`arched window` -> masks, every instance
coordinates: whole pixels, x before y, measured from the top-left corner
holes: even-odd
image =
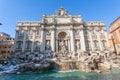
[[[27,41],[26,44],[26,49],[31,49],[32,45],[31,47],[32,43],[31,41]]]
[[[21,49],[22,47],[22,42],[18,42],[17,45],[17,49]]]
[[[36,30],[36,35],[40,35],[40,30]]]
[[[24,33],[24,30],[20,30],[18,34],[21,35],[25,34]]]
[[[32,35],[33,31],[30,29],[29,28],[28,34],[31,35]]]

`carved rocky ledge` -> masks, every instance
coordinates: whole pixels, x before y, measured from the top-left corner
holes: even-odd
[[[56,53],[52,53],[52,52],[49,54],[50,51],[46,50],[46,53],[43,54],[38,52],[34,53],[35,52],[29,53],[30,52],[23,53],[21,56],[21,53],[17,53],[19,54],[16,56],[16,63],[22,64],[20,66],[19,64],[19,69],[21,72],[25,72],[29,69],[35,71],[41,71],[48,70],[51,64],[52,64],[53,68],[60,71],[67,71],[78,70],[82,70],[88,72],[89,72],[93,71],[98,73],[102,71],[109,70],[112,68],[120,68],[120,64],[119,59],[120,61],[120,57],[119,55],[115,55],[115,54],[109,51],[105,52],[104,51],[100,52],[102,51],[93,52],[89,53],[84,51],[80,51],[76,53],[78,55],[76,55],[71,52],[67,52],[67,55],[61,54],[61,52]],[[12,60],[13,63],[15,60]]]

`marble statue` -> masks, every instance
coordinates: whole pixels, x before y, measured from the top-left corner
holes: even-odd
[[[66,50],[66,45],[65,47],[64,41],[62,41],[61,46],[61,52],[64,54]]]

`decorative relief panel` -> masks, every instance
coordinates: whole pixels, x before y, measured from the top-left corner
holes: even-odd
[[[46,36],[51,36],[51,31],[50,30],[46,30]]]
[[[71,19],[69,18],[55,18],[55,21],[58,23],[70,23],[71,21]]]
[[[80,18],[73,18],[74,22],[82,22],[82,19]]]
[[[46,22],[49,23],[53,22],[53,18],[48,18],[47,17]]]

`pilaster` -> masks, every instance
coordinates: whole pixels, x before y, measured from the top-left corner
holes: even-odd
[[[92,37],[92,33],[90,31],[89,35],[90,39],[90,45],[93,52],[94,50],[94,45]]]
[[[68,39],[68,51],[71,51],[70,39]]]
[[[80,29],[80,38],[81,50],[86,51],[85,40],[83,29],[84,28]]]
[[[45,37],[46,39],[46,34],[44,29],[44,25],[42,25],[41,32],[41,47],[40,45],[41,49],[40,47],[41,50],[39,51],[44,52],[45,50],[45,44],[46,40]]]
[[[71,52],[72,50],[74,54],[75,52],[75,39],[74,34],[74,30],[75,29],[71,28],[71,33],[70,31],[71,37]]]
[[[33,30],[32,42],[32,45],[31,52],[33,52],[34,48],[35,36],[35,30]]]
[[[26,35],[27,35],[26,31],[24,31],[23,43],[22,52],[26,51],[25,50],[26,39]]]
[[[51,29],[51,45],[52,51],[55,51],[55,29],[54,25]]]
[[[97,33],[97,37],[99,44],[100,51],[104,50],[102,49],[102,45],[100,36],[100,32],[99,31],[95,32]]]
[[[104,32],[107,44],[106,45],[107,48],[111,47],[110,46],[109,42],[108,33],[106,32]]]
[[[56,52],[58,52],[58,39],[56,37]]]
[[[16,46],[17,42],[18,36],[17,38],[18,34],[18,30],[16,30],[15,41],[14,39],[15,44],[14,42],[14,47],[13,51],[14,53],[16,48],[17,44]]]

